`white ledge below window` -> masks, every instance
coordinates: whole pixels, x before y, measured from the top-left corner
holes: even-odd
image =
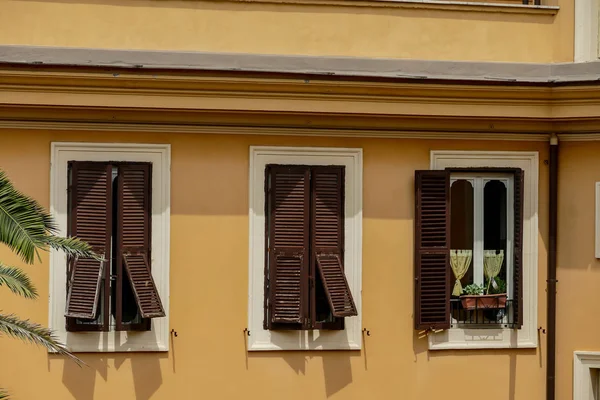
[[[538,343],[537,330],[538,234],[538,177],[539,158],[537,152],[487,151],[432,151],[430,156],[431,170],[441,170],[452,167],[467,168],[505,167],[522,169],[524,173],[523,232],[523,324],[521,329],[504,328],[490,329],[462,328],[454,328],[428,334],[429,350],[466,349],[530,348],[536,348]]]

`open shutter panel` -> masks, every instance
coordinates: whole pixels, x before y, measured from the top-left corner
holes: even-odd
[[[323,285],[333,316],[338,317],[357,316],[357,309],[344,272],[343,261],[344,235],[344,167],[316,167],[312,169],[313,193],[313,239],[316,262]]]
[[[449,258],[450,220],[449,187],[449,171],[426,170],[424,171],[415,171],[415,299],[415,329],[448,329],[450,325],[450,275]]]
[[[514,274],[513,281],[513,297],[514,317],[515,327],[521,328],[523,321],[523,217],[524,195],[524,175],[523,170],[519,169],[515,172],[514,187],[514,253],[513,270]]]
[[[111,168],[108,164],[80,162],[71,162],[71,235],[76,236],[89,244],[96,253],[102,255],[105,260],[109,259],[110,240],[112,213],[110,205],[111,187]],[[104,265],[107,261],[100,261],[89,258],[78,258],[73,261],[69,282],[65,315],[69,317],[87,319],[95,319],[98,311],[98,302]]]
[[[268,329],[273,328],[273,324],[304,324],[308,308],[303,299],[306,298],[308,272],[308,253],[309,238],[308,231],[310,190],[309,173],[309,168],[300,166],[269,166],[267,170],[267,177],[270,181],[269,212],[270,218],[268,226],[269,234],[268,315]]]
[[[345,276],[341,261],[338,255],[326,255],[322,254],[316,256],[318,268],[332,312],[332,315],[336,317],[344,317],[357,316],[358,313]]]
[[[142,318],[165,317],[165,312],[152,275],[150,263],[151,258],[150,251],[151,217],[151,166],[147,164],[127,164],[119,166],[119,170],[121,178],[119,187],[120,217],[121,225],[118,234],[118,238],[125,268],[128,275]]]

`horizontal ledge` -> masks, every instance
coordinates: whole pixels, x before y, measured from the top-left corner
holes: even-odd
[[[429,139],[484,140],[523,141],[549,141],[550,134],[542,134],[471,132],[467,133],[453,132],[386,130],[358,129],[354,130],[350,129],[277,127],[232,126],[218,125],[190,125],[139,123],[124,124],[120,123],[74,122],[44,122],[12,120],[8,121],[0,121],[0,129],[18,129],[59,130],[100,131],[125,132],[187,133],[204,134],[296,136],[350,137],[417,139]]]
[[[554,15],[561,9],[557,6],[530,5],[495,3],[473,2],[468,1],[428,0],[226,0],[231,2],[240,3],[279,4],[300,5],[323,6],[362,7],[387,8],[421,9],[453,11],[490,12],[500,13],[523,14]]]

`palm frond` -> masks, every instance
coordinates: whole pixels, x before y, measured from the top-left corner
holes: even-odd
[[[4,333],[8,336],[15,338],[44,347],[49,350],[68,357],[80,365],[84,364],[83,361],[70,352],[64,345],[60,343],[51,330],[29,320],[22,320],[13,314],[4,314],[0,313],[0,333]]]
[[[90,246],[86,243],[75,237],[63,237],[48,235],[44,238],[46,245],[56,250],[60,250],[66,253],[67,256],[93,258],[101,261],[103,257],[93,252]]]
[[[0,400],[7,400],[9,399],[8,394],[4,391],[0,390]]]
[[[0,170],[0,243],[4,243],[29,264],[33,263],[35,257],[39,258],[39,250],[46,250],[50,247],[64,251],[69,255],[92,257],[96,257],[89,246],[74,238],[60,238],[55,236],[59,230],[51,215],[34,199],[18,191],[12,184],[4,172]]]
[[[32,263],[35,256],[40,257],[37,250],[39,246],[44,244],[43,240],[47,233],[47,225],[52,225],[50,215],[46,213],[39,203],[32,198],[23,194],[16,190],[3,171],[0,171],[0,242],[5,244],[14,251],[27,263]]]
[[[38,294],[36,289],[27,274],[20,269],[15,267],[9,267],[0,262],[0,286],[5,286],[15,294],[31,299],[37,298]]]

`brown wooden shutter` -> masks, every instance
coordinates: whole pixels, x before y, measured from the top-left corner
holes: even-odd
[[[332,315],[336,317],[344,317],[357,316],[358,314],[347,280],[345,276],[341,261],[338,255],[317,254],[316,258],[319,271],[328,300],[332,311]]]
[[[267,226],[268,234],[268,273],[267,292],[268,312],[267,327],[272,330],[275,324],[298,324],[298,327],[305,327],[307,320],[308,305],[306,304],[309,260],[308,256],[309,236],[308,232],[310,191],[309,168],[301,166],[267,166],[267,180],[270,182],[268,208],[269,221]]]
[[[513,279],[513,302],[515,327],[520,328],[523,324],[523,234],[524,178],[523,170],[519,169],[515,171],[514,188],[514,245],[513,249],[514,253],[513,270],[514,274]]]
[[[343,263],[344,243],[344,186],[345,174],[344,167],[334,166],[314,167],[312,171],[313,203],[312,208],[313,251],[316,263],[333,316],[338,317],[357,316],[357,310],[344,271]]]
[[[96,253],[102,255],[105,261],[100,261],[89,258],[81,258],[73,260],[72,268],[70,273],[65,316],[69,317],[87,319],[95,319],[97,315],[102,275],[106,264],[110,258],[110,248],[112,212],[111,201],[111,166],[103,163],[71,162],[71,187],[70,234],[88,243]]]
[[[449,181],[450,175],[448,171],[427,170],[423,171],[415,171],[415,307],[414,317],[416,329],[448,329],[450,325],[450,270],[449,263],[450,229],[450,212]]]
[[[150,263],[151,257],[151,164],[124,164],[119,166],[120,179],[119,184],[119,214],[118,242],[124,266],[128,275],[142,318],[165,317],[165,312],[152,275]]]

